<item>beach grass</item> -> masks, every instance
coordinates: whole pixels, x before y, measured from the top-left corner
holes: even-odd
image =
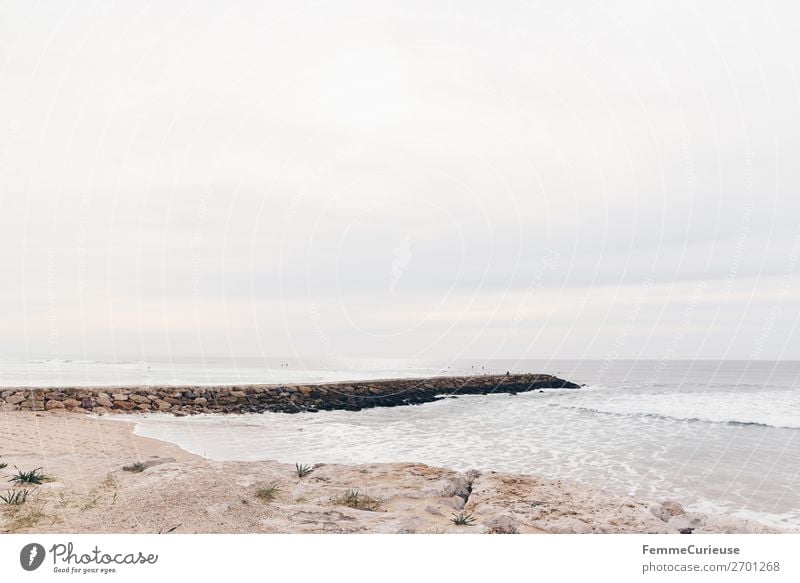
[[[312,466],[296,463],[296,469],[295,471],[297,475],[301,479],[311,474],[315,470]]]
[[[27,500],[30,491],[26,489],[20,490],[9,490],[4,494],[0,494],[0,501],[8,505],[15,505],[13,506],[24,504]]]
[[[17,473],[12,476],[9,481],[16,484],[33,484],[37,485],[49,481],[49,477],[42,473],[41,472],[41,467],[28,471],[24,471],[17,469]]]
[[[381,500],[365,494],[360,493],[358,489],[352,489],[331,499],[332,503],[343,506],[360,510],[377,511],[381,508],[382,502]]]
[[[477,519],[470,513],[467,513],[462,511],[457,514],[453,513],[452,515],[451,522],[458,526],[473,526]]]
[[[40,523],[47,516],[40,507],[34,507],[28,508],[24,506],[14,506],[10,514],[9,519],[3,527],[5,532],[12,533],[32,528]]]
[[[280,482],[275,482],[265,487],[258,488],[255,493],[256,497],[262,501],[262,502],[269,503],[273,502],[277,497],[280,491]]]

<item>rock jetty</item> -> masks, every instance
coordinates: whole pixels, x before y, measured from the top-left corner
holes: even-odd
[[[495,375],[381,380],[334,383],[283,385],[201,386],[178,386],[43,388],[12,388],[0,389],[0,411],[29,411],[62,410],[99,414],[160,412],[184,415],[211,413],[313,412],[323,410],[359,410],[368,408],[422,404],[444,396],[451,396],[501,393],[512,394],[543,389],[578,389],[578,385],[551,375],[539,374],[514,374],[510,375]]]

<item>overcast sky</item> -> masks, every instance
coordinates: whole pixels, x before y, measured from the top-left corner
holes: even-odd
[[[358,2],[103,2],[0,1],[0,357],[125,357],[258,355],[429,358],[800,358],[800,11],[794,2]]]

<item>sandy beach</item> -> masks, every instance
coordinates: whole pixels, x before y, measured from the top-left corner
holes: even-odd
[[[7,480],[16,471],[41,467],[50,480],[38,486],[17,486],[31,491],[25,505],[0,504],[0,532],[79,533],[488,533],[673,533],[776,532],[752,521],[684,512],[678,501],[634,499],[610,495],[597,488],[523,475],[473,471],[464,473],[413,463],[350,465],[318,464],[308,476],[298,477],[295,466],[273,462],[217,462],[193,455],[171,444],[134,435],[132,423],[65,412],[12,412],[0,413],[0,463],[4,463],[2,494],[14,488]],[[142,472],[127,471],[122,468],[138,462],[147,466]],[[459,515],[469,520],[460,526],[452,520]]]

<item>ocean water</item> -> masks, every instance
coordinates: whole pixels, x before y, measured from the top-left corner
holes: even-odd
[[[315,361],[250,359],[243,361],[183,361],[172,363],[28,363],[27,368],[0,366],[0,383],[7,385],[70,384],[233,384],[249,382],[299,382],[513,371],[548,372],[587,386],[580,390],[555,390],[515,395],[457,396],[418,406],[313,413],[178,417],[156,415],[135,417],[137,434],[173,442],[190,451],[213,459],[242,460],[272,459],[290,463],[350,463],[412,461],[457,468],[521,472],[603,486],[609,492],[631,495],[644,500],[679,499],[688,509],[731,514],[782,527],[800,528],[800,362],[736,361],[463,361],[444,363],[409,361]]]

